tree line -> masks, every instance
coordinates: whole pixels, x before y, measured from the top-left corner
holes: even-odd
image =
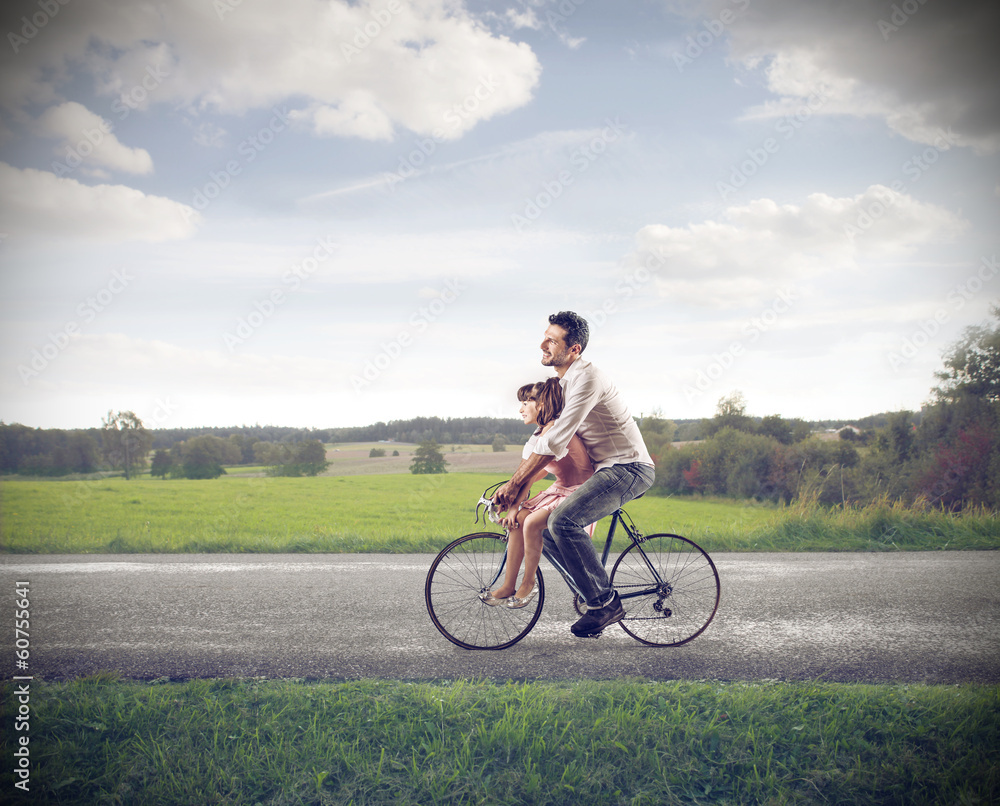
[[[117,469],[129,475],[149,467],[153,475],[164,477],[212,478],[221,474],[225,465],[264,465],[274,475],[312,475],[326,468],[318,452],[324,443],[379,441],[418,443],[433,441],[442,444],[523,444],[531,432],[520,419],[422,417],[356,427],[313,429],[254,425],[250,426],[146,429],[132,412],[110,413],[99,428],[66,430],[32,428],[19,424],[0,423],[0,473],[55,477]]]
[[[918,412],[903,411],[874,416],[854,429],[843,429],[836,440],[822,440],[800,421],[787,421],[777,416],[758,418],[748,416],[742,395],[736,393],[720,400],[714,417],[701,423],[702,441],[672,448],[670,422],[656,419],[640,424],[657,465],[655,488],[666,494],[707,494],[776,501],[811,500],[827,504],[855,504],[881,500],[952,509],[981,506],[1000,511],[1000,305],[991,309],[997,323],[972,326],[944,355],[944,368],[936,374],[939,385],[931,389],[931,400]]]

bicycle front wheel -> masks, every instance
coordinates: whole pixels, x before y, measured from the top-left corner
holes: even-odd
[[[504,649],[518,642],[531,630],[540,616],[544,599],[544,586],[541,571],[536,572],[538,596],[524,608],[513,609],[502,606],[490,607],[481,600],[480,595],[498,586],[502,580],[506,558],[506,542],[499,533],[476,533],[459,538],[443,549],[431,564],[425,583],[425,600],[429,615],[436,628],[451,642],[465,649]]]
[[[619,623],[626,633],[646,644],[654,646],[677,646],[687,643],[702,633],[713,619],[720,599],[721,586],[716,568],[709,555],[690,539],[670,534],[655,534],[633,544],[620,555],[612,571],[611,584],[618,592],[626,612],[624,620]]]

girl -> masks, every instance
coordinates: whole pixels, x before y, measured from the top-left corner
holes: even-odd
[[[505,579],[503,584],[493,591],[484,592],[480,597],[487,605],[522,609],[537,596],[535,578],[542,551],[543,531],[546,527],[549,514],[594,473],[593,466],[579,437],[574,436],[568,446],[568,454],[561,459],[550,462],[523,486],[503,521],[509,533]],[[563,392],[558,378],[551,378],[543,382],[525,385],[518,390],[517,397],[521,402],[520,415],[526,424],[536,424],[538,428],[525,445],[522,455],[527,458],[539,436],[549,429],[563,409]],[[555,483],[538,495],[529,499],[532,484],[542,479],[550,472],[555,475]],[[524,573],[520,587],[516,587],[518,574],[523,559]]]

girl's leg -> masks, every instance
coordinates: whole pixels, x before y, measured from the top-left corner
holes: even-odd
[[[540,509],[530,513],[525,519],[522,527],[523,537],[524,573],[521,586],[517,590],[515,595],[520,598],[526,597],[535,584],[535,578],[542,552],[543,532],[546,527],[549,515],[549,510]]]
[[[517,578],[525,553],[524,549],[523,520],[522,525],[509,530],[504,582],[497,588],[491,592],[493,597],[499,599],[508,598],[514,594],[517,584]]]

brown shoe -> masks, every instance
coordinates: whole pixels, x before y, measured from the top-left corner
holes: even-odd
[[[611,602],[601,608],[588,610],[586,614],[571,626],[571,632],[578,637],[597,637],[608,626],[622,620],[625,615],[618,593],[615,591]]]

